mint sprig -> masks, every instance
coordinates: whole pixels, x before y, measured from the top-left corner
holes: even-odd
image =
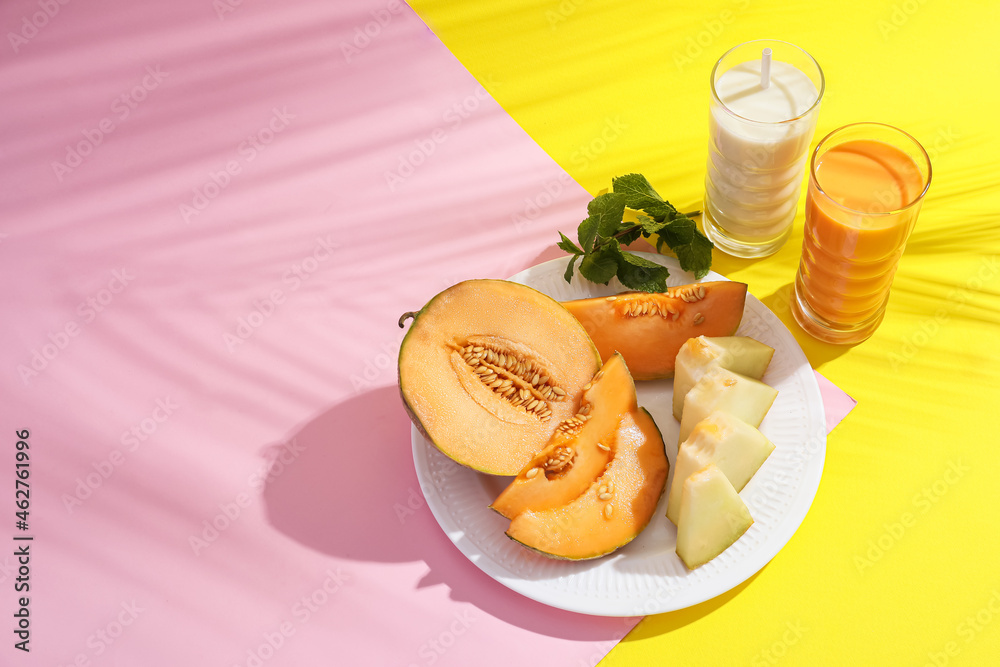
[[[659,252],[664,244],[677,256],[681,269],[693,273],[698,280],[707,274],[711,265],[713,243],[699,231],[690,214],[681,213],[659,195],[644,176],[632,173],[612,179],[612,191],[595,197],[588,205],[588,217],[579,224],[576,245],[561,232],[558,247],[572,256],[563,277],[570,283],[578,259],[580,275],[593,283],[607,284],[615,275],[626,288],[648,292],[666,292],[667,268],[621,248],[642,236],[646,238],[657,235],[656,247]],[[638,224],[624,223],[623,218],[626,207],[645,214],[637,216]]]

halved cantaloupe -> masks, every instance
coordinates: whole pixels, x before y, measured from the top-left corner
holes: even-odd
[[[399,325],[409,316],[414,320],[399,349],[399,385],[402,398],[414,424],[439,450],[461,464],[489,474],[514,475],[544,447],[559,423],[576,414],[584,387],[600,368],[600,356],[580,322],[555,300],[527,286],[503,280],[469,280],[450,287],[433,298],[421,311],[404,315]]]
[[[545,501],[537,509],[529,506],[513,516],[506,535],[527,547],[549,557],[576,560],[600,557],[614,551],[634,539],[647,525],[663,492],[669,467],[659,429],[647,411],[635,405],[634,386],[629,380],[632,409],[622,413],[612,436],[605,438],[611,457],[575,498],[555,507]],[[582,476],[555,481],[551,489],[563,498],[576,494]],[[585,459],[587,450],[579,450],[571,466],[591,469],[591,464]],[[609,390],[625,391],[620,382],[609,384]],[[621,355],[614,355],[608,364],[616,364]],[[539,467],[535,466],[524,471],[525,480],[529,471]],[[605,377],[612,376],[606,364]],[[533,478],[544,475],[540,470]],[[595,403],[595,414],[600,408]],[[598,462],[606,459],[594,457]]]
[[[699,335],[716,336],[732,336],[742,320],[747,290],[747,284],[725,281],[718,281],[672,287],[665,293],[626,292],[614,296],[590,298],[563,302],[564,306],[582,323],[605,361],[616,351],[623,355],[634,379],[643,380],[673,377],[678,350],[688,339]]]

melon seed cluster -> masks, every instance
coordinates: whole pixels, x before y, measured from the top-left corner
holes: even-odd
[[[626,317],[637,317],[647,315],[657,315],[665,319],[678,320],[681,313],[660,295],[628,294],[605,297],[608,302],[620,301],[614,305],[616,313]],[[668,299],[679,299],[687,303],[694,303],[705,298],[706,291],[704,286],[695,284],[672,289],[665,295]],[[699,324],[705,319],[700,313],[695,316],[695,324]]]
[[[571,465],[575,455],[574,449],[569,445],[556,447],[553,451],[551,455],[543,462],[542,467],[549,472],[557,473],[562,471]]]
[[[458,350],[464,360],[483,383],[498,395],[508,400],[513,406],[522,408],[542,421],[549,421],[552,413],[547,403],[565,400],[566,391],[554,384],[544,368],[532,360],[524,358],[515,352],[470,343]]]
[[[667,296],[675,298],[679,298],[683,301],[689,303],[693,303],[705,298],[706,294],[706,290],[704,284],[692,284],[678,287],[668,291]]]
[[[585,422],[590,419],[590,404],[586,402],[579,410],[577,414],[562,421],[557,427],[556,431],[569,435],[573,435],[577,434]]]

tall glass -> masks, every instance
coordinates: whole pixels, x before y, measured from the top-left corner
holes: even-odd
[[[710,136],[703,223],[706,235],[723,251],[739,257],[763,257],[774,253],[784,244],[791,232],[810,144],[813,138],[825,85],[822,69],[807,52],[789,43],[775,40],[754,40],[734,47],[720,58],[711,73]]]
[[[893,277],[931,181],[931,163],[925,150],[912,136],[894,127],[878,123],[857,123],[834,130],[816,146],[810,165],[802,255],[796,278],[792,310],[794,318],[807,333],[825,342],[847,344],[863,341],[875,331],[883,319]]]

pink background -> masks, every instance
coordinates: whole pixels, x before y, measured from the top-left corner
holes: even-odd
[[[557,650],[571,663],[595,663],[632,624],[557,611],[510,592],[476,569],[447,540],[421,501],[410,452],[409,425],[394,386],[399,317],[456,280],[471,277],[505,277],[536,262],[569,219],[575,221],[588,199],[492,100],[406,6],[374,2],[245,2],[220,17],[210,0],[137,4],[118,1],[67,3],[26,43],[0,45],[0,91],[5,119],[0,136],[0,259],[6,321],[0,332],[3,400],[0,459],[0,542],[14,535],[14,429],[31,430],[32,653],[25,657],[6,640],[0,647],[0,663],[113,665],[252,665],[251,650],[270,665],[357,664],[468,664],[496,658],[509,663]],[[17,33],[40,6],[22,1],[0,4],[0,26]],[[15,607],[11,558],[0,557],[0,610],[9,619]],[[525,206],[547,191],[558,195],[539,213]],[[271,484],[259,483],[276,455]],[[385,177],[403,165],[401,183]]]
[[[170,3],[72,2],[43,18],[38,3],[19,0],[0,4],[7,42],[0,46],[0,90],[5,120],[0,135],[0,268],[4,305],[0,475],[0,543],[14,535],[14,430],[31,429],[31,654],[0,644],[0,663],[53,665],[353,665],[508,664],[558,653],[562,664],[595,664],[636,621],[576,615],[543,606],[510,592],[476,569],[446,540],[421,499],[410,454],[409,425],[394,385],[399,316],[459,279],[506,276],[553,256],[557,229],[574,229],[589,197],[537,147],[404,5],[368,1],[347,3],[184,0]],[[0,611],[9,619],[15,607],[13,557],[0,558]]]

